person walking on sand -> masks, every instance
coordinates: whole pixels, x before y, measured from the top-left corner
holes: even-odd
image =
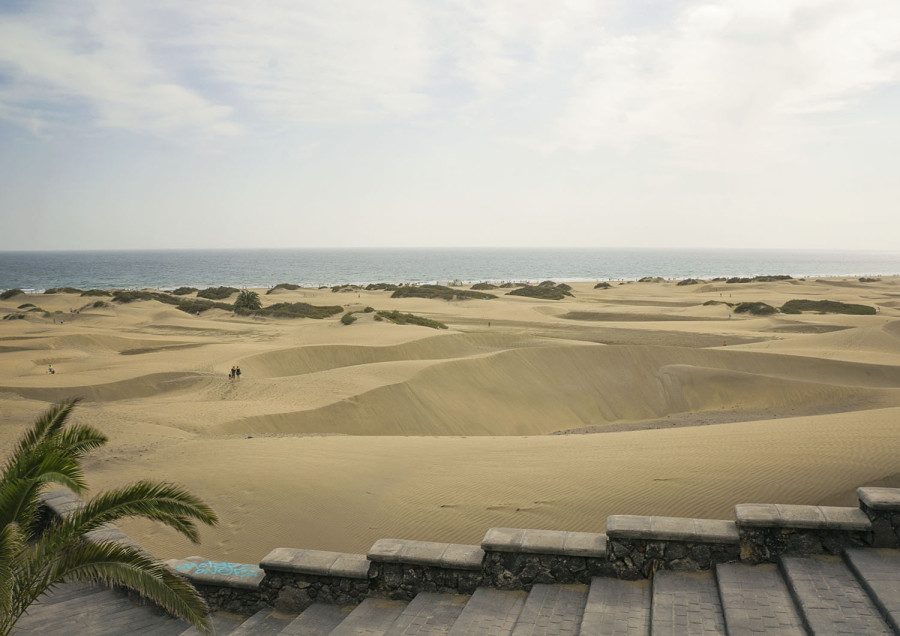
[[[51,374],[55,374],[55,370],[53,369],[52,364],[49,364],[48,367],[48,373]]]
[[[237,379],[239,379],[241,375],[241,371],[239,366],[236,366],[235,369],[235,374]]]
[[[236,370],[234,366],[233,366],[230,371],[229,376],[228,376],[230,380],[233,380],[235,378],[236,374]]]

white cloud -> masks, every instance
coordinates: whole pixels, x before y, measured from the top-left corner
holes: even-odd
[[[91,109],[98,125],[160,135],[231,135],[241,131],[231,119],[229,107],[212,103],[187,87],[175,83],[164,70],[152,64],[147,55],[143,43],[130,27],[129,17],[115,11],[115,4],[101,4],[92,12],[74,19],[72,15],[54,16],[43,14],[5,16],[0,19],[0,71],[12,78],[12,86],[0,93],[0,113],[17,122],[27,121],[53,125],[66,122],[69,110],[85,106]]]

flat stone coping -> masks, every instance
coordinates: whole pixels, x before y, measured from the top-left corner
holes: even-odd
[[[253,564],[243,564],[224,562],[216,562],[200,557],[189,557],[185,559],[172,559],[165,562],[168,567],[185,577],[195,584],[237,588],[258,591],[260,583],[265,576],[265,571]]]
[[[289,548],[276,548],[260,561],[260,567],[265,570],[270,570],[313,575],[360,579],[368,579],[369,562],[365,555]]]
[[[449,569],[481,571],[484,553],[478,546],[394,539],[380,539],[373,544],[367,555],[368,559],[373,562],[390,563],[400,563]]]
[[[610,539],[639,539],[651,541],[677,541],[695,543],[740,544],[740,540],[737,526],[733,521],[654,516],[614,515],[607,518],[606,533]]]
[[[770,504],[739,504],[734,507],[736,522],[739,527],[772,528],[793,528],[823,530],[856,531],[872,531],[871,522],[863,511],[858,508],[821,506]]]
[[[870,509],[874,510],[889,511],[900,511],[900,489],[880,487],[861,487],[857,489],[857,494],[860,501]]]
[[[526,553],[533,554],[550,554],[563,556],[580,557],[605,558],[607,553],[607,535],[600,533],[591,533],[545,530],[501,528],[490,528],[482,540],[482,547],[485,551]]]

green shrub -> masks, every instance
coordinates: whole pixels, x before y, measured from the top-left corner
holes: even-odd
[[[594,287],[594,289],[607,289],[611,288],[611,286],[609,282],[598,282]]]
[[[676,286],[684,286],[700,284],[702,281],[697,279],[689,278],[687,279],[681,280],[676,283]]]
[[[223,300],[230,297],[232,295],[239,292],[239,289],[232,287],[221,286],[217,287],[210,287],[200,291],[197,293],[197,297],[212,300]]]
[[[221,303],[213,302],[208,300],[200,299],[185,298],[180,300],[175,308],[190,314],[194,314],[214,308],[219,308],[228,311],[233,311],[233,306],[226,303]]]
[[[288,283],[281,283],[276,285],[265,293],[268,295],[271,294],[277,290],[282,289],[294,291],[293,290],[301,289],[299,285]]]
[[[345,325],[350,325],[358,319],[352,314],[356,313],[351,311],[346,313],[341,317],[340,322]]]
[[[376,315],[376,319],[383,319],[401,325],[406,324],[410,324],[428,327],[436,329],[448,329],[447,325],[443,323],[408,313],[405,314],[398,311],[379,311]]]
[[[728,284],[751,283],[752,279],[748,277],[732,277],[724,281]]]
[[[108,303],[102,300],[98,300],[93,303],[92,303],[91,307],[96,309],[108,307]]]
[[[10,320],[23,319],[25,318],[25,314],[21,313],[11,313],[4,316],[2,320]]]
[[[550,280],[546,280],[541,282],[536,286],[541,287],[548,287],[552,288],[557,286],[556,282],[551,280]]]
[[[788,280],[792,280],[792,277],[789,275],[764,275],[762,276],[756,276],[751,279],[755,282],[774,282]]]
[[[363,310],[364,313],[370,313],[374,311],[374,308],[370,307],[371,306],[366,306]]]
[[[860,279],[859,277],[859,282],[863,283],[880,282],[881,280],[880,278],[866,277],[861,277]]]
[[[762,302],[743,302],[734,307],[734,313],[749,313],[753,315],[770,315],[777,312],[776,308]]]
[[[336,285],[331,287],[331,291],[334,293],[341,292],[347,292],[358,291],[362,289],[360,286],[356,285],[346,284]]]
[[[123,304],[141,300],[155,300],[166,304],[177,305],[180,301],[176,298],[165,293],[142,290],[114,290],[112,294],[112,301]]]
[[[475,299],[496,298],[496,296],[482,292],[466,290],[456,289],[445,286],[429,284],[419,285],[420,286],[404,285],[399,287],[392,293],[391,298],[398,298],[412,297],[423,298],[437,298],[446,300],[461,299]]]
[[[83,291],[81,294],[82,297],[92,297],[101,296],[108,297],[112,295],[111,291],[96,289],[90,289],[92,290]]]
[[[559,286],[527,286],[512,290],[507,295],[519,296],[539,299],[554,300],[558,300],[562,299],[566,296],[574,296],[571,292]],[[567,284],[565,287],[569,287]]]
[[[796,299],[787,302],[781,308],[782,313],[789,314],[797,314],[807,311],[812,311],[820,313],[831,313],[855,315],[873,315],[877,313],[874,307],[858,304],[850,304],[837,301],[825,300],[806,300]]]
[[[262,305],[258,293],[250,290],[243,290],[239,293],[234,305],[234,311],[253,311],[261,309]]]
[[[24,294],[23,290],[16,288],[12,288],[0,293],[0,300],[6,300],[13,297],[17,295]]]
[[[393,291],[398,290],[399,286],[395,284],[385,283],[378,283],[374,284],[369,284],[364,288],[369,291],[378,290]]]
[[[187,295],[199,291],[197,288],[186,286],[181,286],[172,291],[172,294],[179,296]]]
[[[508,282],[500,285],[500,288],[504,288],[505,289],[509,288],[524,287],[526,286],[526,283],[520,283]]]
[[[316,306],[301,302],[296,303],[279,303],[251,312],[243,312],[259,316],[283,317],[292,318],[304,318],[323,319],[344,311],[342,306]]]
[[[646,276],[639,279],[638,282],[641,283],[653,283],[664,282],[664,279],[661,277]]]
[[[74,294],[78,293],[81,294],[82,290],[77,288],[71,287],[57,287],[48,289],[43,293],[47,294],[51,294],[66,293]]]
[[[712,300],[709,300],[703,303],[704,306],[721,305],[726,305],[730,307],[734,307],[734,304],[729,302]]]
[[[23,304],[18,306],[17,309],[26,309],[30,307],[34,307],[36,306],[31,303],[25,303]]]
[[[482,282],[471,285],[471,290],[488,290],[495,289],[498,287],[490,283]]]

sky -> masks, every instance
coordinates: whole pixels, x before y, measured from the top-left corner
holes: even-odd
[[[896,250],[900,229],[900,3],[881,0],[628,0],[562,1],[247,0],[0,0],[0,250],[488,246],[531,247],[745,247]]]

